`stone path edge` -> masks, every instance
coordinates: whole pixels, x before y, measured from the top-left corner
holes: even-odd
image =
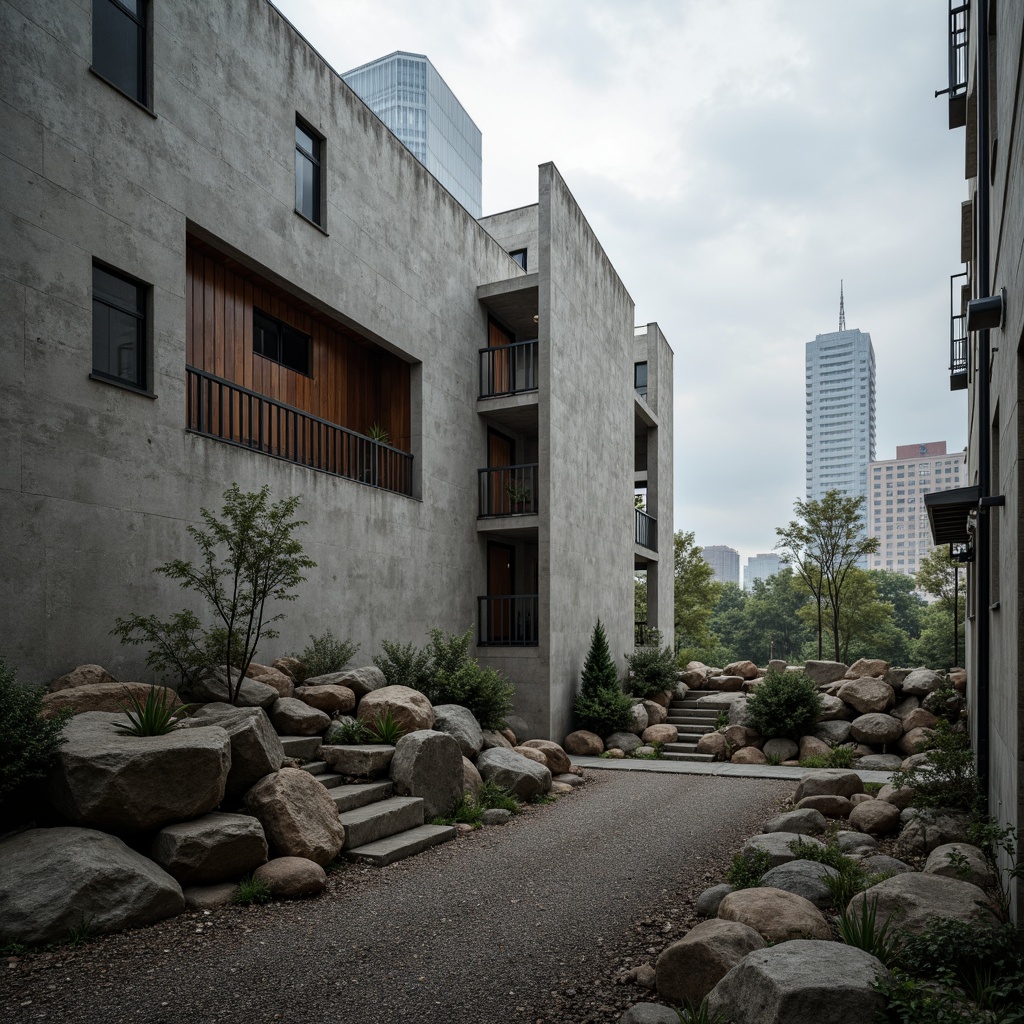
[[[584,768],[603,770],[619,770],[676,774],[703,775],[798,781],[814,769],[785,766],[755,765],[743,765],[726,762],[688,762],[664,760],[616,759],[570,755],[571,764]],[[893,772],[874,770],[858,770],[852,767],[864,782],[888,783]]]

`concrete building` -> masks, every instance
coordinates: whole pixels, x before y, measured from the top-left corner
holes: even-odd
[[[964,453],[947,453],[946,441],[897,446],[895,459],[871,462],[868,467],[870,493],[867,512],[868,535],[879,539],[879,549],[868,557],[868,567],[913,576],[925,556],[933,549],[924,499],[925,494],[959,488],[966,483]]]
[[[343,79],[461,204],[475,217],[481,217],[482,179],[482,135],[472,119],[425,55],[397,51],[345,73]]]
[[[820,500],[830,490],[835,489],[852,496],[867,496],[867,463],[875,458],[875,361],[870,335],[859,330],[846,330],[843,314],[839,332],[817,335],[814,341],[806,344],[805,361],[805,388],[806,496],[808,500]]]
[[[722,545],[712,545],[703,547],[701,557],[714,569],[714,579],[719,582],[740,585],[740,558],[738,550]]]
[[[753,591],[754,580],[765,580],[779,572],[783,567],[780,556],[773,553],[760,553],[748,557],[743,576],[743,589],[748,592]]]
[[[672,351],[655,323],[635,331],[632,300],[555,166],[539,166],[537,203],[476,221],[271,5],[263,0],[168,0],[134,15],[108,0],[80,6],[49,0],[27,7],[4,4],[0,38],[8,84],[2,109],[0,296],[7,324],[0,353],[0,417],[6,439],[0,481],[3,653],[26,683],[44,682],[80,662],[99,662],[121,679],[149,679],[139,648],[123,648],[109,635],[115,618],[135,611],[168,616],[187,600],[151,568],[197,554],[185,530],[203,507],[218,509],[227,485],[301,497],[302,543],[316,563],[264,658],[298,650],[326,627],[361,644],[357,662],[368,663],[383,637],[424,644],[429,627],[475,632],[473,652],[516,684],[515,706],[534,736],[564,736],[594,622],[602,620],[619,663],[634,644],[633,571],[642,562],[648,572],[651,621],[672,644]],[[647,397],[633,388],[636,363],[647,362]],[[633,487],[643,479],[648,513],[636,516]],[[529,251],[529,273],[509,255]]]
[[[1022,529],[1020,441],[1024,427],[1021,418],[1024,311],[1024,136],[1020,114],[1024,108],[1024,4],[974,0],[949,6],[949,128],[965,127],[966,200],[960,211],[945,210],[944,217],[959,214],[962,231],[960,252],[949,254],[956,271],[951,281],[950,384],[952,390],[966,389],[968,436],[966,486],[926,497],[934,543],[955,545],[967,564],[967,657],[969,713],[978,768],[987,791],[989,812],[1003,823],[1024,828],[1024,747],[1024,633],[1021,629],[1024,547]],[[1015,880],[1010,882],[1011,909],[1018,923],[1022,920],[1022,886]]]

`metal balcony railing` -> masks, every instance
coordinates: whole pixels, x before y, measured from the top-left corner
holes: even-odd
[[[950,276],[950,390],[962,390],[968,388],[969,374],[969,341],[967,332],[963,298],[963,286],[968,276],[966,271]]]
[[[324,472],[407,495],[412,495],[412,455],[348,429],[324,420],[194,367],[186,366],[187,394],[186,423],[188,430]]]
[[[640,509],[634,509],[635,521],[635,543],[657,553],[657,520]]]
[[[492,346],[480,349],[480,398],[492,397],[538,390],[538,343],[536,339],[499,346]]]
[[[635,620],[634,645],[636,647],[647,646],[651,632],[651,627],[649,627],[647,620]]]
[[[969,4],[961,0],[950,0],[948,30],[948,88],[936,91],[936,96],[947,94],[949,103],[949,129],[961,127],[966,124],[966,112],[968,77],[968,42]]]
[[[479,482],[479,517],[486,517],[536,514],[538,510],[537,491],[537,463],[479,469]]]
[[[499,595],[495,596],[483,596],[478,598],[478,645],[483,646],[536,646],[538,642],[537,609],[538,595]]]

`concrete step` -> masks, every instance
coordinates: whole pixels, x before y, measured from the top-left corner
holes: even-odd
[[[673,724],[679,726],[691,726],[699,728],[715,729],[716,717],[697,717],[690,715],[669,715],[667,719],[667,724]]]
[[[681,739],[697,741],[700,737],[716,730],[699,727],[682,726],[677,728],[677,736]]]
[[[326,788],[331,789],[342,785],[346,777],[344,774],[328,772],[313,776]]]
[[[662,759],[669,760],[692,762],[708,762],[713,761],[713,755],[707,754],[672,752],[663,752]]]
[[[310,761],[305,763],[301,766],[303,770],[314,776],[322,776],[328,772],[328,766],[326,761]]]
[[[663,752],[686,753],[696,753],[697,742],[688,742],[684,740],[678,742],[665,744],[662,748]]]
[[[390,798],[393,793],[393,784],[389,781],[376,782],[342,785],[336,785],[328,790],[336,805],[340,814],[358,809]],[[338,776],[339,780],[344,777]]]
[[[351,850],[423,825],[424,821],[423,799],[416,797],[390,797],[341,813],[340,818],[345,830],[344,850]]]
[[[406,831],[380,839],[346,851],[346,857],[382,867],[421,852],[429,848],[456,838],[457,830],[452,826],[421,825]]]
[[[302,736],[280,736],[279,738],[284,749],[286,756],[298,758],[307,761],[316,760],[323,739],[319,736],[306,737]]]

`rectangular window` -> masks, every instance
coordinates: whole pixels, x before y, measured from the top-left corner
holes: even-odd
[[[92,68],[111,84],[140,103],[147,105],[146,42],[145,12],[147,0],[93,0],[92,37]]]
[[[634,364],[634,390],[643,398],[647,398],[648,380],[648,362],[639,362]]]
[[[322,139],[302,122],[297,119],[295,131],[296,146],[295,155],[295,207],[297,212],[319,226],[323,226],[321,194],[322,186]]]
[[[523,248],[524,249],[513,250],[509,252],[510,257],[525,271],[528,269],[527,264],[527,249]]]
[[[142,390],[146,390],[146,324],[145,310],[146,286],[107,269],[93,266],[93,375],[117,381]]]
[[[311,337],[254,307],[253,312],[253,349],[255,353],[305,375],[310,377],[311,349]]]

